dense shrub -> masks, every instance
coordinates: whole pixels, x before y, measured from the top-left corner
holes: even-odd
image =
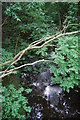
[[[25,112],[27,112],[29,116],[30,111],[31,113],[31,108],[28,104],[28,99],[22,95],[22,93],[24,90],[27,94],[31,92],[31,89],[26,89],[25,91],[23,87],[18,88],[20,89],[15,89],[14,85],[12,84],[11,84],[7,87],[3,86],[2,89],[2,117],[5,118],[25,118]]]
[[[76,86],[80,86],[80,84],[78,78],[79,61],[78,56],[78,36],[68,36],[66,37],[62,37],[57,40],[58,44],[57,43],[57,48],[55,48],[55,54],[50,57],[54,60],[53,61],[58,65],[58,68],[55,67],[57,66],[51,66],[50,71],[50,72],[54,74],[54,78],[53,76],[52,79],[53,84],[59,83],[61,87],[62,87],[68,91],[66,92],[69,92],[70,88],[74,88],[75,84]]]

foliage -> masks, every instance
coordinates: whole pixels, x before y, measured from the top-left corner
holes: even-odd
[[[61,30],[63,25],[63,21],[64,21],[66,16],[68,12],[69,4],[68,2],[49,2],[51,3],[46,3],[45,6],[47,10],[46,11],[47,15],[53,18],[53,22],[56,26],[54,28],[53,26],[53,30],[52,28],[51,26],[51,31],[52,29],[53,31],[57,25],[57,27],[56,29],[58,30],[59,28]]]
[[[10,52],[6,51],[6,49],[4,49],[0,48],[0,52],[2,55],[1,59],[0,57],[1,61],[0,59],[0,64],[4,63],[5,62],[13,59],[13,54]],[[3,70],[5,67],[6,66],[3,66]],[[7,64],[6,67],[8,66]],[[14,67],[13,65],[12,68]]]
[[[36,54],[39,55],[44,56],[42,57],[46,56],[45,57],[47,56],[47,51],[48,49],[45,45],[44,47],[36,51]]]
[[[68,91],[66,92],[69,92],[70,88],[74,88],[75,84],[76,86],[80,86],[80,84],[78,78],[78,68],[79,64],[78,66],[79,61],[78,56],[78,36],[69,36],[65,37],[62,37],[57,40],[58,44],[57,43],[57,48],[55,48],[55,54],[50,57],[53,59],[53,60],[58,66],[59,67],[53,66],[50,67],[50,72],[53,73],[54,77],[52,77],[52,83],[54,84],[59,83],[61,87],[62,87]]]
[[[2,89],[2,107],[3,109],[2,110],[3,118],[24,118],[25,116],[25,112],[27,112],[29,114],[31,112],[31,108],[28,104],[28,99],[21,94],[23,93],[21,92],[26,91],[27,95],[28,94],[33,90],[29,89],[24,90],[24,88],[22,87],[18,88],[20,89],[15,89],[14,85],[12,84],[11,84],[7,87],[3,86]]]
[[[13,59],[13,54],[10,52],[8,52],[4,49],[0,49],[0,53],[2,53],[2,61],[1,62],[3,63],[12,59]]]
[[[15,46],[17,42],[17,49],[16,53],[17,52],[27,47],[31,42],[47,35],[48,34],[50,34],[49,29],[52,27],[54,27],[54,21],[52,24],[49,22],[48,24],[48,20],[49,21],[52,21],[52,17],[48,17],[46,13],[44,12],[46,12],[46,8],[44,8],[44,3],[35,3],[37,2],[31,3],[32,2],[28,3],[3,3],[3,18],[4,20],[4,16],[9,16],[8,21],[8,23],[7,21],[5,26],[4,24],[3,31],[3,35],[4,33],[3,40],[5,41],[4,44],[9,51],[12,50],[13,50],[12,52],[14,53]],[[18,32],[16,33],[15,34],[15,29]],[[9,45],[10,47],[7,46]],[[8,26],[8,30],[7,28]],[[53,35],[53,32],[52,33]],[[11,45],[12,44],[14,45]]]
[[[75,3],[69,3],[68,14],[67,12],[66,18],[63,24],[66,25],[69,23],[70,24],[78,24],[79,20],[78,13],[79,15],[78,6],[78,2],[73,2]],[[69,26],[68,29],[68,31],[72,31],[75,30],[73,31],[78,30],[78,26]]]
[[[26,2],[21,3],[17,2],[18,3],[3,3],[3,22],[4,22],[6,17],[8,17],[8,18],[3,26],[3,47],[2,52],[3,50],[2,57],[2,62],[4,62],[13,58],[14,54],[15,55],[21,50],[25,49],[30,43],[43,37],[52,35],[61,30],[66,24],[67,26],[69,21],[72,24],[77,24],[78,22],[78,2],[73,3],[63,2],[64,3],[60,2],[42,3],[44,2],[39,3],[35,2],[31,2],[25,3]],[[78,86],[79,84],[77,77],[78,79],[78,49],[77,44],[78,46],[77,37],[78,36],[74,36],[69,37],[64,37],[57,40],[55,44],[57,44],[58,47],[57,48],[53,48],[45,46],[43,48],[35,50],[31,50],[26,53],[25,53],[23,57],[19,63],[19,65],[22,65],[23,63],[32,62],[39,59],[45,58],[45,59],[49,57],[49,53],[55,50],[55,55],[52,55],[51,57],[58,66],[51,66],[50,70],[53,75],[54,73],[54,78],[52,78],[53,83],[60,83],[61,86],[68,91],[76,85]],[[33,75],[34,76],[41,71],[39,67],[38,71],[34,66],[34,68],[30,66],[26,68],[26,76],[32,79]],[[70,26],[72,27],[68,27],[67,32],[71,31],[79,29],[75,26]],[[74,54],[71,53],[75,52],[74,53]]]

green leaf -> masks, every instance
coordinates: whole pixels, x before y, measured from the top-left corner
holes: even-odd
[[[31,93],[32,91],[33,90],[29,88],[25,90],[27,94]]]

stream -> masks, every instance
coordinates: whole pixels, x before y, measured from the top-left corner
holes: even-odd
[[[79,120],[80,116],[80,99],[79,101],[80,95],[80,90],[79,88],[75,88],[73,91],[71,88],[70,93],[65,92],[59,85],[60,84],[52,85],[50,80],[51,78],[50,73],[48,69],[46,69],[46,70],[36,76],[35,80],[29,80],[27,84],[26,82],[25,85],[26,87],[26,84],[29,85],[31,84],[32,85],[31,89],[32,87],[32,92],[28,95],[29,103],[32,108],[30,115],[30,116],[28,119],[26,115],[26,120],[54,120],[58,119],[56,120],[63,119],[61,120],[66,119],[64,120],[69,119],[74,119]],[[25,76],[25,72],[22,76],[22,80],[25,81],[26,77]]]

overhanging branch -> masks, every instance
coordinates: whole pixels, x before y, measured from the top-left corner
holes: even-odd
[[[4,71],[2,71],[2,76],[1,74],[0,78],[2,78],[7,75],[12,73],[14,70],[19,69],[22,67],[26,66],[27,65],[33,65],[35,62],[35,64],[39,62],[43,62],[46,60],[39,60],[32,63],[28,63],[13,69],[10,69],[10,67],[20,60],[24,53],[30,50],[34,49],[38,49],[43,47],[52,41],[60,37],[68,35],[76,34],[80,33],[80,30],[77,31],[64,33],[63,34],[61,33],[57,35],[54,35],[49,37],[43,38],[39,40],[32,42],[28,47],[21,51],[10,61],[8,61],[0,65],[0,67],[5,65],[11,63],[8,68]],[[41,44],[40,46],[38,45]]]

